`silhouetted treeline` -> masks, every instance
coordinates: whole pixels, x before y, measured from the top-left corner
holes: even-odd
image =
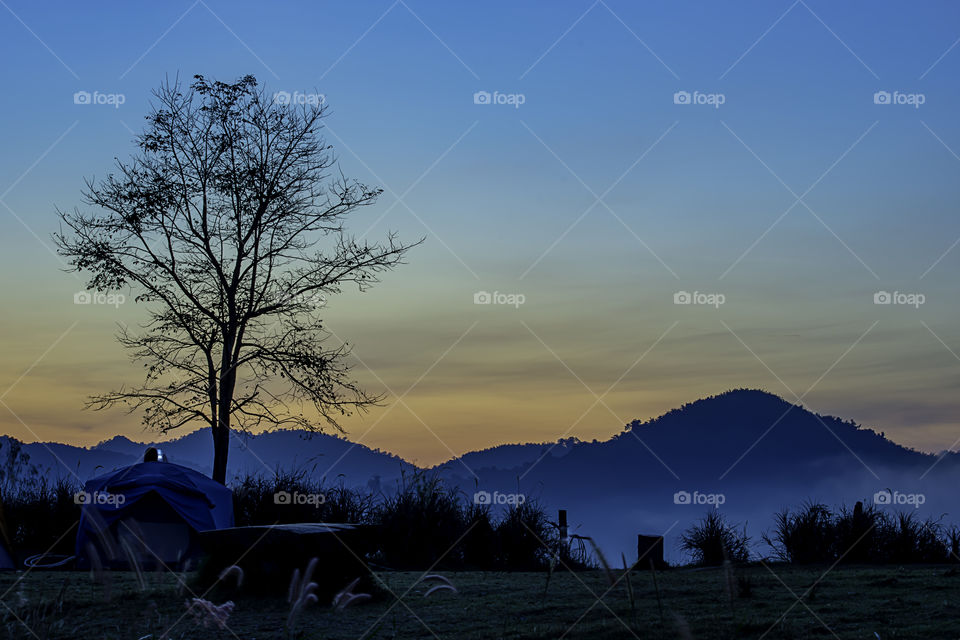
[[[559,528],[550,522],[542,506],[531,500],[496,512],[487,504],[475,504],[473,497],[447,486],[434,474],[419,471],[406,476],[394,492],[380,493],[323,484],[310,479],[306,471],[278,471],[272,476],[248,476],[233,483],[235,526],[271,525],[277,523],[316,522],[354,523],[374,528],[374,551],[369,559],[373,566],[388,569],[420,569],[533,570],[546,569],[556,553],[567,567],[583,568],[589,565],[588,553],[580,546],[570,550],[559,544]],[[35,553],[73,554],[74,536],[81,508],[74,498],[82,489],[80,483],[65,478],[50,482],[45,476],[32,476],[26,481],[7,486],[2,495],[3,509],[14,552],[19,559]]]
[[[853,509],[843,506],[833,509],[821,503],[807,502],[796,510],[785,509],[775,514],[773,528],[762,535],[762,542],[775,560],[796,564],[837,563],[860,564],[960,563],[960,526],[946,524],[932,517],[922,519],[913,511],[886,511],[873,505],[864,506],[859,501]],[[717,510],[712,510],[701,520],[688,528],[681,536],[681,546],[698,564],[717,566],[726,560],[745,563],[749,558],[749,539],[744,528],[730,522]]]
[[[373,528],[375,543],[369,560],[375,568],[410,569],[538,570],[547,569],[556,559],[569,568],[583,568],[597,564],[583,545],[561,545],[559,529],[542,505],[532,500],[500,509],[474,502],[474,497],[445,484],[436,473],[419,471],[405,475],[393,491],[377,492],[323,484],[311,479],[308,472],[279,470],[271,476],[249,475],[232,483],[236,526],[268,525],[276,523],[319,522],[355,523]],[[772,528],[761,536],[762,549],[753,548],[743,526],[729,522],[719,510],[712,510],[681,534],[681,547],[696,564],[717,565],[725,561],[746,562],[757,555],[795,564],[826,563],[935,563],[960,562],[960,527],[932,518],[922,519],[912,510],[896,512],[858,503],[852,510],[844,506],[834,509],[820,503],[807,503],[796,509],[774,513]],[[32,471],[28,459],[21,452],[6,450],[0,464],[0,494],[7,533],[17,558],[40,552],[73,554],[74,528],[81,514],[75,496],[82,488],[77,480],[50,478]],[[277,500],[282,494],[311,497],[303,500]]]

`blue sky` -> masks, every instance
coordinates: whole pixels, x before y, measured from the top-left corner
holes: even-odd
[[[330,326],[356,346],[357,375],[366,385],[395,394],[392,404],[348,424],[352,436],[426,462],[497,442],[611,435],[630,419],[652,417],[680,403],[732,387],[756,386],[877,428],[908,444],[936,451],[954,444],[960,345],[955,275],[960,259],[958,218],[960,6],[944,2],[779,2],[705,3],[570,2],[156,3],[29,3],[4,1],[0,14],[4,85],[0,199],[1,286],[5,292],[2,380],[10,387],[0,427],[19,438],[94,442],[118,432],[138,435],[140,422],[121,413],[98,415],[78,411],[84,396],[139,375],[111,340],[113,323],[139,318],[136,307],[76,309],[71,296],[83,283],[63,271],[49,249],[58,207],[76,206],[84,177],[106,175],[115,157],[128,157],[152,91],[167,76],[201,74],[228,80],[252,72],[271,91],[322,93],[330,107],[328,136],[346,174],[386,187],[379,205],[360,213],[351,230],[378,238],[390,230],[427,241],[377,289],[361,296],[349,293],[330,303]],[[473,305],[473,293],[484,290],[524,294],[521,308]],[[722,307],[673,304],[677,291],[722,293]],[[877,291],[922,293],[923,305],[875,305]],[[73,103],[77,91],[123,95],[121,106]],[[522,95],[523,105],[474,104],[477,91]],[[722,105],[675,103],[677,91],[722,101]],[[877,91],[920,104],[876,104]]]

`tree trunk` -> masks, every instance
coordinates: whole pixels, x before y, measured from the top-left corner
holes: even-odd
[[[229,414],[227,414],[226,419],[222,418],[218,419],[218,425],[212,429],[212,433],[214,446],[214,461],[212,479],[222,484],[226,482],[227,461],[228,457],[230,435]]]
[[[218,404],[216,426],[213,430],[214,450],[214,465],[212,479],[226,485],[227,464],[229,449],[233,397],[236,381],[236,370],[225,356],[221,370],[219,395],[217,399]]]

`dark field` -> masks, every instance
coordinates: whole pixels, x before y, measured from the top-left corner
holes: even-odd
[[[626,579],[611,588],[603,571],[556,572],[545,592],[546,573],[445,572],[459,592],[423,593],[437,582],[417,582],[421,573],[383,573],[384,597],[336,611],[327,603],[311,604],[285,629],[289,609],[285,595],[272,598],[229,596],[237,604],[226,629],[205,628],[186,613],[185,600],[205,594],[189,585],[181,591],[176,574],[145,574],[143,590],[132,573],[115,573],[109,590],[82,572],[39,572],[0,575],[2,636],[13,638],[71,638],[137,639],[238,638],[244,640],[275,638],[357,639],[362,638],[738,638],[960,638],[960,571],[950,566],[802,568],[780,565],[753,565],[728,572],[722,569],[677,569],[657,572],[662,618],[653,579],[649,571],[630,574],[635,604],[632,608]],[[228,598],[210,594],[217,605]]]

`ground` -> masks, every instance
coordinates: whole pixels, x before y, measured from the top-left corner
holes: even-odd
[[[555,573],[547,586],[545,573],[444,572],[459,592],[438,592],[424,598],[425,590],[434,583],[417,583],[417,573],[380,573],[388,590],[381,600],[334,611],[327,603],[309,604],[293,622],[291,634],[284,629],[289,609],[285,594],[274,598],[234,597],[236,605],[226,630],[206,629],[185,614],[184,601],[196,595],[186,588],[179,592],[178,575],[146,574],[142,590],[133,573],[115,573],[109,590],[83,572],[0,573],[0,635],[12,638],[80,638],[144,640],[234,638],[244,640],[283,638],[321,639],[400,638],[685,638],[708,639],[749,638],[880,638],[960,638],[960,571],[949,566],[803,568],[781,565],[753,565],[728,572],[721,569],[673,569],[656,573],[656,587],[650,571],[630,574],[636,609],[632,611],[626,580],[610,588],[604,572]],[[797,599],[825,574],[802,601]]]

